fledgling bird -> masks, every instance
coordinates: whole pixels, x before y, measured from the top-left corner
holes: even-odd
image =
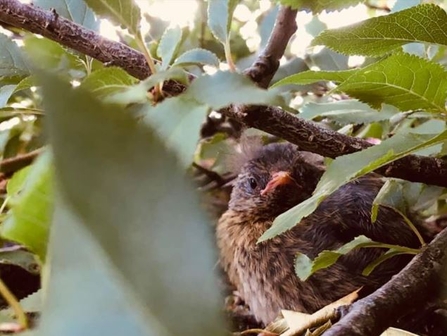
[[[303,282],[295,275],[294,264],[297,252],[301,252],[314,259],[320,251],[336,249],[360,235],[364,235],[375,241],[417,248],[421,244],[399,214],[390,208],[380,207],[376,222],[371,223],[371,207],[374,199],[383,184],[382,180],[373,174],[363,177],[343,186],[321,203],[314,213],[304,219],[292,229],[270,240],[257,244],[257,240],[271,225],[274,219],[280,214],[310,197],[323,172],[322,166],[308,159],[309,153],[298,151],[297,147],[288,143],[267,145],[251,152],[249,159],[243,166],[234,184],[228,209],[221,217],[217,226],[217,241],[220,252],[220,262],[241,297],[249,306],[256,319],[265,324],[273,321],[283,309],[311,313],[363,286],[371,291],[382,285],[407,264],[411,257],[403,255],[391,258],[376,268],[370,276],[362,276],[363,269],[385,251],[378,248],[363,248],[354,250],[342,257],[331,267],[318,271]]]

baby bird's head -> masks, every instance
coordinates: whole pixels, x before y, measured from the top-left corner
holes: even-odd
[[[248,161],[243,165],[234,185],[230,201],[229,208],[236,211],[245,212],[247,216],[253,216],[266,219],[274,218],[280,214],[310,197],[323,172],[322,165],[318,164],[313,154],[299,151],[297,147],[289,143],[276,143],[260,147],[251,151]]]

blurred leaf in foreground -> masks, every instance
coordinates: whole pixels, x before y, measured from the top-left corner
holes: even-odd
[[[200,209],[192,187],[184,178],[184,173],[153,131],[143,123],[139,123],[117,106],[102,104],[82,89],[73,90],[69,85],[52,75],[41,73],[40,78],[43,87],[44,103],[48,116],[48,126],[53,147],[58,191],[58,200],[51,239],[48,292],[41,327],[41,335],[115,335],[119,334],[140,335],[222,335],[224,331],[219,314],[220,302],[214,271],[215,255],[211,245],[210,227]]]

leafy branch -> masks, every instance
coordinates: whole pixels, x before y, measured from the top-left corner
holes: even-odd
[[[16,0],[0,0],[0,21],[44,36],[61,44],[95,58],[104,63],[121,67],[130,74],[140,79],[147,78],[150,74],[144,55],[121,43],[109,40],[92,31],[59,16],[54,12],[44,10],[34,6],[23,4]],[[321,128],[313,123],[296,117],[276,107],[227,108],[223,112],[228,116],[250,127],[254,127],[299,145],[302,149],[333,158],[373,146],[365,140],[350,137],[336,132]],[[251,67],[245,71],[248,76],[262,87],[266,87],[278,66],[278,61],[284,51],[289,38],[293,35],[296,29],[295,19],[296,11],[283,7],[279,13],[269,43],[264,51]],[[420,182],[447,187],[447,165],[444,161],[436,158],[409,155],[378,170],[383,176],[400,178],[415,182]],[[184,91],[184,85],[170,80],[164,87],[165,91],[174,95]]]
[[[347,315],[324,334],[329,336],[348,335],[378,335],[399,318],[408,308],[408,300],[411,298],[412,305],[422,304],[427,301],[427,292],[434,296],[438,295],[437,291],[433,292],[432,288],[439,288],[440,276],[444,268],[447,258],[446,248],[447,244],[447,230],[443,230],[432,242],[425,247],[421,253],[414,257],[412,261],[398,274],[382,287],[370,295],[352,304]]]

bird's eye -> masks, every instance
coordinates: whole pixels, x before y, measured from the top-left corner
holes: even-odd
[[[257,181],[253,178],[249,178],[249,180],[248,180],[250,188],[254,190],[257,186]]]

